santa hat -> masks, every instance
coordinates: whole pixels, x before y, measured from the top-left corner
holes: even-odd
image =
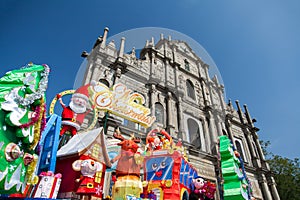
[[[92,80],[90,84],[87,84],[77,89],[72,96],[72,97],[76,97],[84,99],[87,103],[89,100],[89,88],[90,86],[94,86],[96,85],[96,81]]]

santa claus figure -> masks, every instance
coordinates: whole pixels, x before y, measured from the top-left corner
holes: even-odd
[[[62,100],[61,95],[57,94],[57,97],[60,102],[61,106],[63,107],[62,116],[62,127],[60,132],[60,136],[62,136],[66,133],[68,133],[72,135],[73,136],[79,131],[85,117],[91,110],[92,108],[89,102],[89,88],[92,83],[91,83],[78,88],[72,96],[71,100],[68,107],[65,105]]]

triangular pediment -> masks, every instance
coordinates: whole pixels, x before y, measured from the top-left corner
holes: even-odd
[[[193,51],[189,45],[186,42],[182,41],[174,41],[174,43],[176,47],[177,53],[179,53],[185,56],[186,55],[194,59],[194,60],[198,60],[199,58]]]

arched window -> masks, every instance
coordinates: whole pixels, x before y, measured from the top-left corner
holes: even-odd
[[[164,108],[161,103],[155,103],[155,112],[156,122],[163,124],[164,124]]]
[[[198,123],[194,120],[190,118],[187,120],[188,128],[189,140],[190,140],[189,142],[197,149],[201,149],[201,144],[200,133],[200,129]]]
[[[239,152],[241,157],[243,160],[244,162],[245,160],[243,149],[241,142],[242,141],[236,140],[235,139],[235,143],[237,151]]]
[[[195,100],[195,93],[193,83],[189,80],[187,80],[186,83],[187,91],[187,95],[191,98]]]

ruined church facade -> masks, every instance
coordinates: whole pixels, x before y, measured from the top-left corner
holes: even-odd
[[[126,37],[120,40],[120,48],[116,48],[114,41],[108,41],[108,28],[104,28],[103,36],[98,38],[93,48],[89,53],[85,52],[81,55],[87,59],[87,65],[83,85],[95,80],[104,83],[110,87],[114,84],[121,83],[133,91],[141,94],[146,98],[145,106],[150,108],[151,114],[156,116],[156,121],[153,126],[166,129],[175,140],[181,138],[188,154],[189,159],[200,175],[218,184],[221,182],[218,149],[218,136],[227,135],[233,142],[234,147],[238,150],[244,161],[248,178],[252,183],[253,196],[257,199],[276,200],[280,199],[277,191],[276,185],[262,151],[257,134],[258,128],[254,126],[255,119],[251,118],[250,114],[246,105],[241,106],[237,100],[234,107],[232,102],[225,102],[223,85],[219,83],[217,76],[209,77],[209,66],[197,55],[185,41],[173,40],[160,35],[160,40],[155,43],[154,39],[147,41],[144,48],[137,54],[134,47],[130,53],[124,51]],[[145,138],[148,130],[138,124],[129,121],[115,116],[110,116],[108,135],[112,133],[116,126],[120,126],[122,131],[126,134],[135,133],[137,137]],[[104,122],[100,112],[99,122]]]

